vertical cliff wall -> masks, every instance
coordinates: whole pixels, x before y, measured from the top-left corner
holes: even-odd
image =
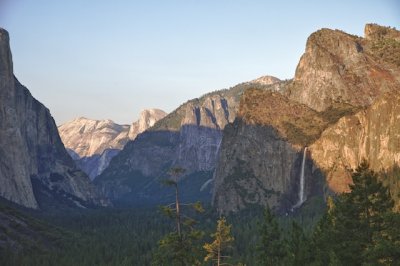
[[[239,118],[233,125],[225,128],[215,175],[214,204],[221,212],[235,211],[249,205],[254,204],[287,209],[287,202],[292,202],[299,190],[299,152],[307,145],[307,157],[305,171],[305,189],[306,197],[326,193],[340,193],[348,191],[352,170],[364,159],[368,160],[373,170],[387,173],[381,177],[385,184],[389,185],[398,209],[400,205],[398,193],[400,185],[398,178],[390,175],[390,171],[399,164],[400,111],[399,107],[400,79],[400,32],[392,28],[369,24],[365,28],[365,38],[354,36],[338,30],[322,29],[312,34],[308,39],[305,51],[297,67],[295,77],[281,94],[255,90],[246,92],[241,99]]]
[[[43,196],[64,201],[76,206],[102,205],[107,203],[90,183],[88,177],[77,169],[73,161],[66,151],[61,141],[54,121],[48,109],[35,99],[25,87],[20,84],[13,74],[13,68],[9,42],[9,34],[4,30],[0,28],[0,196],[18,204],[31,208],[38,208],[42,204],[38,198]]]
[[[170,194],[167,189],[163,188],[160,181],[168,177],[167,171],[171,167],[179,166],[187,170],[183,182],[181,191],[186,191],[191,199],[210,201],[211,197],[210,190],[212,186],[201,189],[202,185],[211,178],[215,167],[222,137],[222,130],[236,118],[240,97],[247,88],[257,86],[267,89],[275,89],[280,87],[268,88],[269,85],[279,82],[277,78],[265,77],[261,80],[238,85],[228,90],[216,91],[186,102],[164,118],[158,121],[154,126],[140,135],[133,141],[127,144],[121,153],[112,160],[109,167],[96,179],[96,183],[100,185],[107,194],[116,201],[123,199],[133,202],[159,202],[169,200]]]

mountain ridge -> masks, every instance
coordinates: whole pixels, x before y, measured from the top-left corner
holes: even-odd
[[[82,117],[77,118],[61,125],[58,128],[60,135],[65,146],[70,151],[70,155],[74,157],[77,164],[83,170],[93,179],[101,173],[106,168],[113,157],[121,150],[128,141],[135,139],[137,135],[154,125],[155,122],[164,117],[166,113],[159,109],[154,108],[152,109],[146,109],[141,112],[138,120],[129,125],[120,125],[109,119],[101,120],[90,119]]]
[[[157,202],[168,200],[166,189],[160,185],[159,180],[168,178],[168,168],[178,166],[187,170],[184,180],[188,187],[183,187],[182,191],[194,191],[189,197],[195,200],[197,194],[203,200],[207,201],[211,200],[210,188],[200,191],[203,184],[212,177],[213,172],[222,137],[222,129],[235,119],[240,97],[244,90],[249,87],[258,86],[268,90],[273,85],[255,84],[246,82],[233,87],[208,93],[198,98],[188,100],[139,136],[136,140],[129,142],[121,152],[111,162],[109,166],[95,181],[107,194],[116,201],[129,196],[131,201],[153,201],[152,196],[157,196]],[[194,180],[191,186],[190,179]]]

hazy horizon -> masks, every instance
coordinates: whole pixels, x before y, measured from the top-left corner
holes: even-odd
[[[2,0],[0,4],[0,26],[9,31],[14,67],[14,72],[19,81],[31,91],[32,95],[49,108],[58,125],[78,117],[85,117],[93,119],[109,119],[121,124],[129,124],[137,119],[141,110],[148,108],[157,108],[170,112],[186,101],[211,91],[225,88],[266,75],[271,75],[281,79],[292,79],[309,34],[321,28],[339,29],[362,37],[365,23],[373,23],[400,28],[400,3],[394,0],[380,1],[334,1],[326,3],[311,0],[304,3],[292,1],[181,1],[121,1],[114,3],[107,1],[70,1],[57,3],[48,0],[38,1],[20,1]]]

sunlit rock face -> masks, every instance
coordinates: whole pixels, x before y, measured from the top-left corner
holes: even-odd
[[[302,56],[296,70],[295,77],[288,91],[289,98],[304,104],[318,111],[324,111],[337,102],[345,102],[355,106],[368,106],[383,92],[399,89],[400,80],[398,64],[394,63],[394,59],[387,57],[382,57],[385,53],[378,49],[377,45],[385,46],[384,41],[394,35],[393,30],[381,35],[371,34],[380,30],[386,32],[385,27],[366,25],[367,39],[348,34],[338,30],[323,29],[314,33],[308,38],[305,52]],[[385,50],[396,49],[390,46]],[[397,61],[400,65],[400,57]]]
[[[348,191],[348,186],[351,182],[351,170],[354,169],[365,159],[369,162],[371,168],[377,172],[383,171],[390,172],[395,165],[400,165],[400,91],[392,91],[384,94],[373,102],[374,103],[367,108],[358,112],[353,115],[343,117],[335,124],[324,131],[319,139],[310,146],[310,151],[314,160],[326,173],[327,183],[330,189],[336,192],[343,192]],[[390,186],[392,195],[396,200],[396,208],[398,209],[400,205],[398,192],[399,182],[398,177],[391,182],[384,180],[385,184]]]
[[[90,183],[88,177],[76,167],[74,162],[66,151],[58,134],[56,125],[48,109],[35,99],[25,87],[19,83],[13,74],[13,68],[9,42],[9,34],[4,30],[0,28],[0,196],[6,199],[26,207],[33,208],[41,208],[43,197],[62,202],[73,206],[84,207],[96,205],[107,205],[107,202]]]
[[[84,171],[93,179],[101,173],[109,164],[112,158],[119,153],[128,141],[135,139],[136,136],[155,124],[155,123],[166,115],[164,111],[157,109],[147,109],[142,111],[138,120],[130,125],[120,125],[115,123],[111,120],[94,120],[81,117],[61,125],[58,129],[62,140],[65,146],[80,168]]]
[[[284,90],[267,91],[257,90],[249,90],[242,96],[238,118],[232,125],[225,127],[214,179],[213,205],[221,212],[236,211],[254,205],[268,206],[285,211],[291,210],[295,205],[299,191],[302,151],[307,147],[304,175],[305,181],[304,193],[306,198],[329,193],[341,193],[349,191],[352,170],[364,159],[368,161],[372,169],[381,173],[380,177],[389,188],[399,210],[399,179],[391,173],[396,166],[400,164],[400,108],[400,32],[394,29],[373,24],[367,24],[365,30],[365,39],[336,30],[322,29],[312,34],[308,39],[305,52],[301,58],[296,71],[295,78],[286,85]]]

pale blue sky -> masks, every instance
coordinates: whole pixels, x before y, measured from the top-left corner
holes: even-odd
[[[293,77],[297,63],[304,50],[307,37],[313,32],[321,28],[337,28],[356,35],[363,35],[364,25],[369,22],[400,28],[400,1],[396,0],[276,1],[224,0],[145,0],[141,1],[61,0],[0,0],[0,26],[8,30],[10,34],[15,73],[20,82],[28,87],[32,94],[49,108],[57,123],[60,124],[79,116],[97,119],[109,118],[119,123],[130,123],[135,120],[141,109],[155,107],[170,112],[188,99],[198,97],[207,92],[224,88],[268,74],[284,79]]]

